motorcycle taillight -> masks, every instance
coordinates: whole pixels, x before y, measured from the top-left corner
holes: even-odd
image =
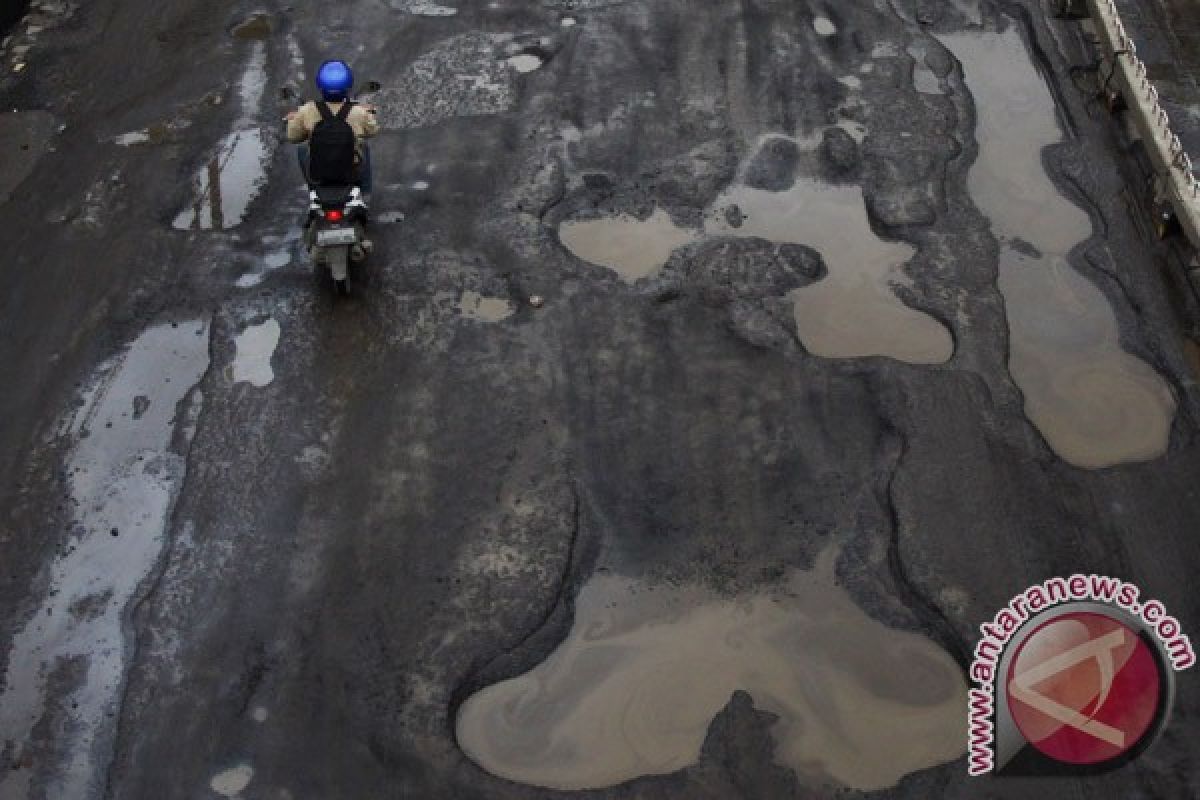
[[[335,209],[332,209],[325,211],[325,216],[328,221],[333,222],[340,222],[343,218],[344,214],[341,210]]]

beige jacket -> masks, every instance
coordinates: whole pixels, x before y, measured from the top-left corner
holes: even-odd
[[[321,116],[315,102],[308,102],[299,109],[297,114],[287,121],[287,140],[294,144],[307,141],[316,125],[320,122]],[[360,105],[355,105],[350,111],[347,120],[359,140],[374,136],[379,132],[380,127],[374,115],[368,112]],[[328,103],[330,109],[335,115],[342,106],[342,103]]]

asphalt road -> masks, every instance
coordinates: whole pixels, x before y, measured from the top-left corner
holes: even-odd
[[[1130,579],[1199,631],[1200,520],[1196,308],[1142,220],[1143,191],[1122,135],[1069,67],[1088,62],[1077,23],[1046,18],[1041,3],[616,0],[372,1],[264,6],[193,0],[51,3],[8,44],[0,86],[0,207],[4,286],[0,303],[0,798],[524,798],[570,796],[625,798],[928,797],[1180,798],[1200,795],[1200,687],[1183,673],[1166,733],[1142,758],[1104,777],[979,780],[965,776],[965,669],[979,626],[1022,588],[1051,576],[1090,571]],[[292,151],[280,142],[281,87],[306,85],[321,59],[339,54],[382,86],[375,160],[375,253],[344,300],[306,264],[295,230],[304,202]]]

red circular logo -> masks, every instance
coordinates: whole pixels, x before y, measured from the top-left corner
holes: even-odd
[[[1126,754],[1140,743],[1157,717],[1163,689],[1156,654],[1139,635],[1117,619],[1097,612],[1070,612],[1046,621],[1021,643],[1008,668],[1006,691],[1011,717],[1024,738],[1042,753],[1059,761],[1075,764],[1097,764]]]

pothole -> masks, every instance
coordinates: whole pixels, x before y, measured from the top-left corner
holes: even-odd
[[[129,655],[123,627],[131,600],[160,559],[171,507],[185,477],[186,463],[172,444],[176,436],[189,437],[201,402],[197,393],[188,412],[178,412],[179,405],[203,376],[209,364],[209,325],[205,319],[152,326],[97,371],[78,411],[64,425],[61,434],[74,442],[64,470],[74,515],[70,546],[47,569],[48,590],[42,600],[45,611],[13,634],[0,696],[0,727],[14,766],[34,757],[44,765],[55,759],[57,779],[45,789],[47,797],[87,797],[112,753],[113,722],[111,710],[117,706]],[[32,743],[36,723],[47,720],[51,667],[74,661],[81,666],[78,681],[56,707],[68,710],[50,750]],[[25,797],[22,788],[29,776],[27,769],[0,770],[0,797]]]
[[[738,689],[749,692],[758,708],[779,715],[771,730],[776,761],[801,775],[867,791],[892,787],[906,774],[955,759],[965,750],[966,688],[960,670],[948,654],[922,635],[888,628],[865,614],[834,578],[835,551],[828,550],[812,572],[795,572],[782,590],[727,598],[695,586],[661,586],[601,573],[587,582],[576,599],[574,624],[568,637],[546,660],[525,674],[486,688],[469,697],[458,712],[457,739],[469,757],[491,773],[516,782],[560,790],[600,789],[644,776],[670,773],[696,763],[711,721]]]
[[[263,43],[256,42],[238,85],[238,91],[241,113],[234,130],[220,141],[210,159],[197,171],[193,180],[193,201],[176,215],[172,226],[178,230],[221,230],[235,227],[243,221],[250,204],[266,184],[266,166],[273,148],[274,134],[269,140],[257,123],[266,81],[266,49]]]
[[[268,148],[259,129],[234,131],[225,137],[207,163],[196,172],[194,179],[194,199],[190,206],[179,212],[172,223],[177,230],[220,230],[235,227],[243,221],[250,204],[265,183]]]
[[[856,185],[835,185],[795,176],[800,160],[812,161],[814,144],[778,135],[765,136],[739,174],[738,182],[719,196],[707,213],[703,232],[681,228],[660,208],[644,221],[628,215],[560,223],[559,238],[570,251],[583,260],[615,270],[628,284],[657,273],[674,250],[706,236],[761,238],[777,244],[800,244],[819,250],[828,268],[828,277],[790,292],[798,333],[805,348],[812,354],[829,358],[884,356],[915,364],[941,364],[952,358],[955,343],[948,329],[935,318],[904,303],[894,289],[912,284],[902,269],[917,252],[908,244],[881,240],[870,227],[861,188]]]
[[[667,211],[656,209],[648,218],[641,220],[627,214],[595,219],[565,221],[559,227],[559,238],[570,251],[582,260],[613,270],[626,282],[631,284],[658,271],[666,262],[675,249],[695,241],[700,236],[699,232],[676,226]]]
[[[820,252],[829,271],[826,278],[788,293],[795,310],[796,327],[804,347],[813,354],[829,358],[887,356],[912,364],[943,364],[953,355],[954,343],[949,331],[936,319],[903,303],[892,287],[909,283],[901,269],[917,252],[909,244],[881,240],[870,227],[861,190],[858,186],[830,185],[807,179],[797,179],[790,188],[779,192],[735,186],[717,199],[716,208],[736,206],[742,214],[735,227],[725,215],[711,215],[706,223],[707,234],[762,238],[774,242],[806,245]]]
[[[1062,140],[1053,97],[1033,63],[1017,28],[1002,33],[960,34],[939,37],[962,64],[967,84],[975,100],[979,154],[969,173],[968,186],[973,200],[990,219],[1001,244],[998,285],[1004,298],[1010,333],[1009,372],[1025,396],[1025,413],[1058,455],[1076,466],[1095,468],[1156,458],[1166,451],[1177,403],[1170,387],[1151,366],[1121,349],[1118,319],[1103,292],[1067,263],[1068,251],[1093,233],[1089,217],[1058,190],[1042,167],[1041,150]]]
[[[235,338],[236,356],[230,368],[230,378],[233,383],[246,382],[257,388],[262,388],[273,382],[274,376],[271,361],[279,342],[281,331],[279,323],[273,317],[260,324],[249,326]]]

